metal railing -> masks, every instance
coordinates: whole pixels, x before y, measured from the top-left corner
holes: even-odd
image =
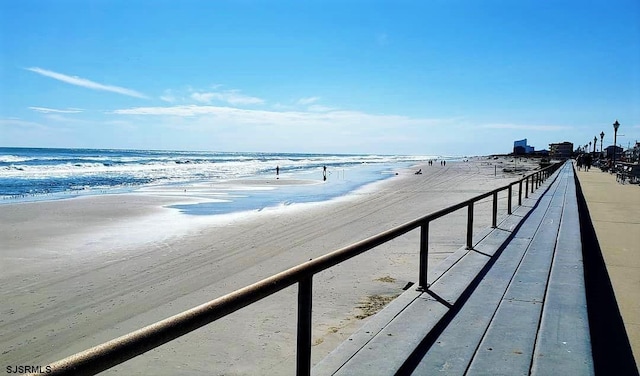
[[[420,227],[419,288],[426,290],[429,286],[427,281],[429,226],[430,222],[467,206],[467,220],[466,249],[473,249],[473,222],[474,204],[483,199],[492,196],[492,228],[497,226],[497,213],[498,193],[508,190],[507,214],[512,214],[512,187],[518,184],[518,206],[522,205],[523,181],[525,199],[563,164],[557,163],[537,171],[507,185],[430,214],[351,245],[299,265],[201,305],[87,350],[48,365],[48,375],[93,375],[115,366],[230,314],[240,309],[297,283],[298,287],[298,312],[296,368],[297,375],[310,375],[311,365],[312,315],[312,278],[316,274]]]

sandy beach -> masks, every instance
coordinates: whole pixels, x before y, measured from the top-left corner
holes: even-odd
[[[437,210],[504,185],[520,176],[493,171],[498,161],[477,158],[468,162],[448,162],[446,167],[422,165],[338,199],[323,203],[305,204],[245,214],[214,216],[189,216],[168,206],[217,199],[207,196],[207,184],[185,187],[159,188],[125,194],[92,196],[65,200],[0,205],[0,366],[45,365],[208,301],[296,265]],[[296,287],[292,287],[194,332],[114,368],[105,373],[172,375],[291,375],[295,370]],[[367,314],[376,311],[375,302],[399,295],[408,282],[417,282],[419,234],[415,231],[314,277],[313,362],[320,360],[366,321]],[[429,265],[435,265],[464,244],[466,212],[455,213],[431,224]],[[490,225],[491,201],[485,200],[475,207],[476,232]],[[304,182],[275,180],[234,182],[258,187],[270,184],[300,184]],[[499,214],[506,215],[506,197],[500,196]],[[422,175],[412,173],[421,167]]]

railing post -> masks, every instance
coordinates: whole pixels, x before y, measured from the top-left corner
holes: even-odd
[[[429,285],[427,280],[428,268],[428,247],[429,225],[429,221],[426,221],[421,225],[420,230],[420,245],[419,276],[419,289],[424,291],[428,289]]]
[[[534,191],[534,178],[532,175],[531,179],[532,177],[531,182],[531,193],[535,192]]]
[[[473,220],[474,202],[471,202],[468,206],[468,213],[467,232],[466,249],[473,249],[473,238],[472,240],[473,232]]]
[[[497,214],[498,198],[498,194],[499,193],[495,192],[493,194],[492,223],[492,228],[496,228],[497,226]]]
[[[522,204],[522,180],[520,180],[519,183],[518,201],[518,206],[521,206]]]
[[[296,376],[310,376],[311,372],[311,360],[312,308],[312,275],[298,282],[298,317],[297,340],[297,351]]]
[[[525,198],[528,198],[529,186],[529,176],[527,176],[525,182]]]
[[[508,191],[508,215],[511,215],[512,213],[512,186],[513,185],[509,184]]]

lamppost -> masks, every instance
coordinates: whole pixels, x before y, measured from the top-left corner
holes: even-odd
[[[597,137],[595,136],[594,135],[593,145],[594,149],[593,150],[594,157],[595,159],[596,149],[597,141]]]
[[[587,149],[587,153],[590,153],[591,151],[591,146],[592,142],[590,140],[589,143],[589,148]]]
[[[600,158],[602,159],[603,155],[603,138],[605,134],[603,133],[605,132],[601,132],[600,134],[601,144],[601,154]]]
[[[613,157],[613,161],[612,165],[615,170],[616,153],[617,145],[617,132],[620,125],[618,121],[617,120],[613,123],[614,131],[614,146]]]

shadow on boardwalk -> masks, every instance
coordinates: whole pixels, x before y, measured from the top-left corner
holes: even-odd
[[[639,375],[625,328],[606,267],[602,253],[580,184],[576,176],[576,184],[583,250],[586,291],[594,367],[596,375],[606,375],[614,373],[618,375]]]

